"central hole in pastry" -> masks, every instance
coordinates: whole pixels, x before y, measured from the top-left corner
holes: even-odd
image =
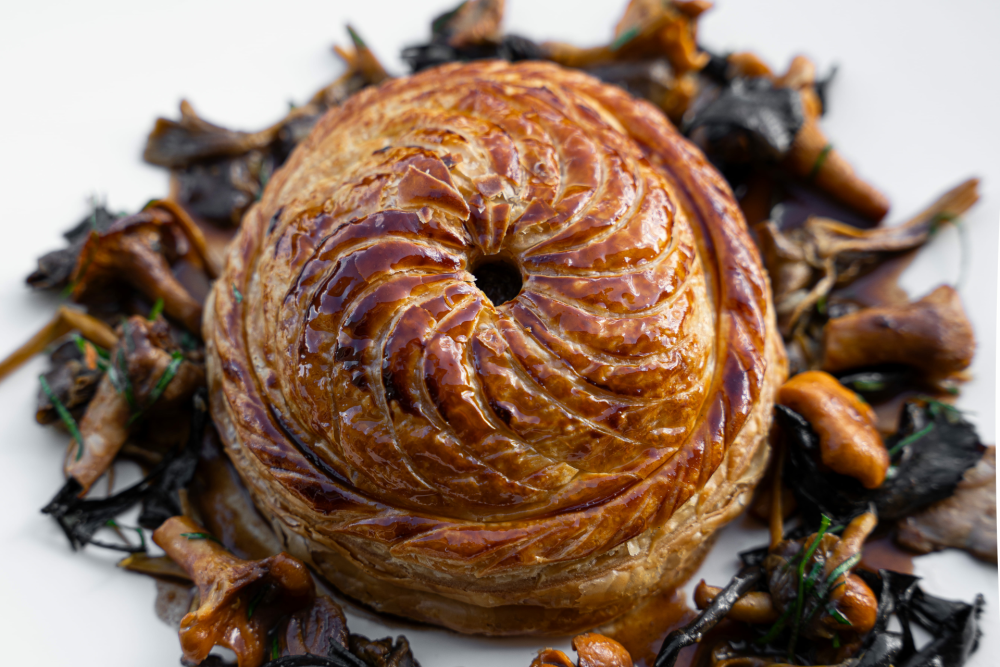
[[[515,298],[521,290],[523,282],[518,268],[513,261],[499,256],[490,256],[483,259],[481,263],[471,271],[477,286],[496,307]]]

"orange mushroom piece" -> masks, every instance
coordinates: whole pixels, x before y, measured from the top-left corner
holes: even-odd
[[[950,286],[942,285],[918,301],[902,306],[890,306],[865,309],[842,317],[831,319],[825,326],[822,368],[832,372],[878,364],[897,363],[914,366],[934,378],[943,378],[963,370],[971,364],[976,345],[972,327],[957,291]]]
[[[541,650],[532,662],[530,667],[632,667],[633,662],[629,653],[619,642],[598,633],[589,632],[578,635],[572,639],[573,649],[578,653],[578,666],[562,651],[549,648]]]
[[[809,371],[792,377],[779,389],[777,402],[799,413],[808,421],[819,436],[822,463],[836,472],[856,478],[868,489],[878,488],[884,480],[890,463],[888,452],[876,428],[877,418],[873,409],[829,374],[821,371]]]
[[[206,659],[213,647],[217,645],[229,648],[236,653],[239,667],[260,667],[267,655],[267,634],[281,616],[309,606],[315,599],[315,585],[308,570],[302,562],[284,553],[256,561],[244,561],[232,555],[192,520],[183,516],[175,516],[163,523],[153,534],[153,540],[188,574],[199,590],[200,606],[182,618],[179,634],[184,658],[196,664]]]

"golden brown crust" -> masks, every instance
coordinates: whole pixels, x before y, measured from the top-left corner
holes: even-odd
[[[711,532],[738,512],[763,469],[773,395],[786,373],[766,277],[726,183],[653,107],[584,75],[544,63],[479,62],[443,67],[364,91],[328,114],[270,183],[261,202],[248,213],[205,310],[213,413],[230,455],[261,508],[284,533],[292,553],[308,559],[351,595],[384,609],[472,633],[560,632],[588,626],[624,611],[631,598],[677,580]],[[475,286],[469,269],[493,254],[515,261],[525,280],[518,298],[495,308]]]

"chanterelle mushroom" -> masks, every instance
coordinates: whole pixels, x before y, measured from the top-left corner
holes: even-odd
[[[890,457],[876,428],[877,419],[873,409],[829,374],[821,371],[809,371],[792,377],[779,389],[778,402],[799,413],[808,420],[819,437],[822,462],[836,472],[856,478],[868,489],[878,488],[884,480],[890,463]]]
[[[943,285],[918,301],[905,306],[870,308],[830,320],[825,327],[822,368],[834,372],[880,364],[898,363],[916,367],[932,378],[943,378],[969,367],[975,350],[975,340],[971,324],[965,312],[958,294],[953,287]]]
[[[192,332],[200,332],[202,308],[200,303],[192,297],[171,272],[168,256],[189,258],[203,266],[205,261],[180,227],[174,225],[176,217],[166,209],[154,207],[131,216],[118,219],[105,231],[91,233],[81,250],[71,278],[73,299],[79,301],[86,299],[89,294],[99,292],[108,282],[123,281],[131,285],[152,302],[163,299],[165,313],[179,321]]]
[[[298,560],[284,553],[257,561],[246,561],[235,557],[191,519],[179,515],[166,521],[153,535],[154,542],[185,570],[198,587],[201,605],[182,619],[179,633],[184,658],[200,664],[215,645],[227,647],[236,653],[239,667],[257,667],[263,663],[267,653],[267,633],[281,616],[308,606],[315,598],[315,585],[306,567]]]
[[[160,407],[176,404],[190,397],[198,387],[204,385],[204,366],[186,357],[172,339],[168,325],[161,317],[153,322],[137,315],[123,323],[121,338],[111,351],[106,372],[79,425],[82,442],[73,441],[70,445],[64,468],[67,477],[73,477],[81,484],[83,496],[98,478],[106,472],[128,438],[131,425],[142,412],[155,404]]]
[[[530,667],[632,667],[633,662],[629,653],[621,644],[614,640],[598,633],[589,632],[574,637],[572,643],[573,649],[578,653],[578,666],[574,666],[572,660],[561,651],[549,648],[541,650],[532,662]]]

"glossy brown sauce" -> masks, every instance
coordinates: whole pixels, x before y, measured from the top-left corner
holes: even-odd
[[[598,631],[622,644],[629,652],[636,667],[648,667],[652,665],[665,637],[674,630],[686,624],[697,615],[688,605],[686,595],[682,589],[659,592],[643,600],[629,613]],[[684,653],[677,663],[678,667],[689,665],[694,656],[694,651],[688,651],[689,655],[685,662]]]
[[[869,541],[864,545],[861,561],[859,567],[876,572],[880,569],[884,569],[907,574],[913,574],[914,570],[913,561],[915,554],[897,546],[891,535],[885,535]]]

